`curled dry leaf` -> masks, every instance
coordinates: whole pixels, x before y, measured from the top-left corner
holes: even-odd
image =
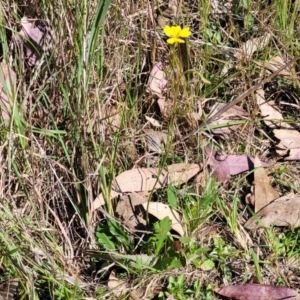
[[[257,212],[257,216],[259,217],[260,221],[258,221],[256,216],[251,217],[245,224],[244,227],[250,230],[255,230],[261,226],[269,227],[274,225],[275,226],[290,226],[294,227],[300,225],[300,197],[291,198],[287,196],[283,196],[273,201],[269,204],[261,209],[261,210]]]
[[[244,284],[240,285],[232,285],[226,286],[222,288],[218,288],[213,291],[225,297],[238,300],[262,300],[279,299],[283,299],[300,300],[300,295],[296,291],[290,288],[278,286],[269,285],[265,284]]]
[[[213,134],[218,135],[222,135],[229,134],[237,130],[240,126],[241,125],[229,125],[231,124],[238,120],[244,119],[249,115],[246,111],[241,108],[237,106],[233,106],[225,112],[217,119],[210,124],[210,126],[211,126],[221,125],[223,127],[219,128],[216,128],[211,130]],[[222,109],[226,104],[222,103],[217,103],[213,106],[212,111],[214,113]]]
[[[182,222],[180,217],[178,213],[167,205],[163,203],[157,202],[149,202],[151,203],[146,203],[142,204],[145,210],[149,209],[148,210],[148,214],[149,213],[154,216],[158,219],[161,220],[165,218],[165,217],[169,217],[171,221],[171,223],[172,229],[179,233],[182,237],[185,233],[185,232],[181,223]]]
[[[161,96],[165,87],[166,87],[167,81],[165,78],[165,73],[163,70],[163,65],[160,61],[159,63],[155,64],[151,72],[148,80],[147,89],[148,91],[158,95],[159,96]]]
[[[171,165],[165,168],[139,168],[131,170],[126,171],[122,173],[116,177],[112,184],[112,189],[110,193],[111,200],[112,199],[124,193],[150,191],[164,187],[170,184],[176,185],[184,183],[196,175],[201,171],[201,166],[197,164],[190,164],[180,163]],[[104,197],[101,193],[94,201],[92,204],[92,211],[96,210],[105,203]]]
[[[4,122],[7,124],[9,120],[11,115],[11,111],[16,93],[16,75],[12,68],[4,62],[0,62],[0,96],[1,112]]]
[[[151,129],[146,129],[144,130],[145,136],[145,142],[148,149],[148,151],[157,153],[161,154],[162,152],[162,146],[166,145],[168,136],[167,133],[160,131],[155,131]]]
[[[276,191],[272,187],[269,182],[270,180],[269,175],[268,177],[267,172],[263,167],[262,163],[258,157],[257,155],[255,158],[254,185],[254,193],[255,199],[254,197],[255,205],[255,212],[257,212],[267,205],[272,201],[278,197],[278,195]]]

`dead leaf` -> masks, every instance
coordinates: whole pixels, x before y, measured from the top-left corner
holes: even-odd
[[[160,97],[157,101],[157,103],[159,107],[160,113],[161,111],[162,116],[166,116],[167,109],[166,108],[166,101],[164,97]]]
[[[111,134],[111,132],[118,132],[121,125],[121,117],[119,112],[116,107],[110,106],[105,109],[103,113],[104,114],[103,123],[103,130],[106,134],[110,136]]]
[[[178,213],[167,205],[163,203],[157,202],[149,202],[151,203],[146,203],[142,204],[142,205],[146,211],[148,208],[148,213],[149,213],[154,216],[158,219],[161,220],[165,218],[165,217],[169,217],[171,221],[171,223],[172,229],[176,231],[182,236],[186,233],[185,232],[182,225],[181,224],[182,222],[180,217]]]
[[[212,148],[206,147],[205,150],[208,157],[207,164],[211,167],[213,171],[216,175],[219,180],[226,183],[229,179],[230,175],[237,175],[246,172],[251,171],[254,167],[254,158],[249,156],[241,155],[220,155],[216,150]],[[263,162],[262,165],[267,167],[267,164]]]
[[[249,40],[242,44],[241,49],[236,52],[234,56],[239,59],[241,59],[244,57],[247,59],[251,59],[254,53],[259,50],[267,46],[269,42],[271,35],[269,32],[266,32],[262,37],[258,38],[253,38]]]
[[[290,129],[274,129],[273,131],[276,138],[280,140],[280,142],[277,146],[277,148],[282,149],[296,149],[300,148],[300,134],[296,129],[292,128]]]
[[[282,156],[286,154],[288,153],[288,155],[284,157],[284,159],[285,161],[300,160],[300,148],[296,148],[298,149],[292,149],[288,151],[283,151],[284,154],[282,154]],[[280,150],[275,149],[277,150],[275,151],[279,154]]]
[[[116,209],[116,213],[119,215],[126,226],[133,230],[138,229],[140,230],[145,229],[146,225],[146,221],[144,219],[142,215],[142,211],[138,209],[138,206],[143,203],[147,202],[147,198],[143,197],[137,193],[130,193],[130,194],[122,196],[120,198],[117,205]]]
[[[11,116],[11,114],[12,108],[14,104],[14,100],[16,93],[16,75],[15,73],[10,66],[3,61],[3,62],[0,63],[0,95],[1,113],[6,126]]]
[[[271,35],[268,31],[262,37],[258,38],[253,38],[247,41],[241,45],[240,49],[236,49],[234,55],[237,59],[238,60],[240,60],[244,58],[248,60],[250,60],[255,52],[267,46],[269,42]],[[233,67],[233,63],[230,61],[226,64],[225,64],[221,72],[222,76],[223,75],[227,74],[229,70]]]
[[[179,7],[178,0],[170,0],[168,1],[168,5],[167,7],[163,9],[159,9],[159,14],[157,18],[157,22],[160,27],[163,28],[167,25],[170,24],[173,19],[177,17],[178,7]]]
[[[145,293],[145,291],[141,289],[137,289],[137,290],[132,291],[130,294],[129,300],[138,300],[143,299],[143,297]]]
[[[277,70],[281,68],[286,64],[281,56],[275,56],[277,57],[273,57],[267,62],[266,67],[268,69],[272,71],[272,72],[276,72]],[[291,71],[290,68],[286,68],[282,70],[278,75],[286,76],[290,76],[291,75]]]
[[[157,131],[150,129],[147,129],[143,130],[145,134],[145,141],[147,148],[148,151],[157,153],[161,154],[162,152],[162,146],[166,145],[168,136],[167,133],[161,131]]]
[[[176,185],[181,184],[186,182],[196,175],[201,171],[200,165],[196,164],[190,164],[180,163],[178,164],[174,164],[162,169],[160,168],[139,168],[126,171],[122,173],[116,177],[112,184],[112,189],[110,193],[110,198],[112,199],[124,193],[150,191],[164,187],[170,184]],[[104,196],[101,193],[94,201],[92,204],[92,211],[96,210],[101,206],[105,204]]]
[[[253,170],[254,166],[254,158],[249,156],[241,155],[228,155],[226,158],[227,163],[229,167],[230,173],[230,175],[236,175],[247,172]]]
[[[274,225],[277,226],[291,226],[295,227],[300,225],[300,197],[291,198],[288,196],[283,196],[273,201],[269,204],[261,209],[261,210],[257,212],[257,216],[260,218],[261,222],[257,222],[257,217],[252,217],[246,222],[245,227],[250,230],[255,230],[261,226],[260,223],[267,228]]]
[[[263,89],[258,89],[255,94],[257,103],[261,112],[262,117],[263,117],[265,124],[271,128],[278,128],[280,127],[291,128],[291,126],[283,121],[283,117],[278,108],[274,105],[270,105],[265,99],[265,94]]]
[[[140,288],[133,291],[130,294],[129,300],[135,300],[148,299],[152,299],[162,291],[162,286],[157,286],[149,285],[146,287]]]
[[[160,61],[159,63],[155,64],[151,72],[148,80],[147,89],[148,91],[158,95],[158,96],[162,95],[164,88],[166,87],[167,81],[165,78],[165,73],[163,70],[163,65]]]
[[[117,297],[121,297],[119,296],[125,295],[128,290],[126,287],[126,282],[117,278],[115,273],[113,270],[110,274],[107,284],[109,291],[110,291]]]
[[[225,183],[229,182],[230,175],[230,171],[229,166],[225,158],[222,160],[218,159],[218,154],[215,149],[206,146],[205,150],[207,157],[208,155],[207,163],[211,168],[213,173],[216,175],[217,179]]]
[[[244,110],[238,106],[233,106],[225,112],[218,118],[209,125],[211,126],[222,125],[222,127],[220,128],[211,129],[211,132],[216,135],[222,135],[229,134],[236,131],[240,126],[241,125],[229,125],[234,122],[238,120],[245,119],[249,114]],[[216,112],[222,109],[226,104],[217,102],[213,107],[211,111],[215,113]]]
[[[257,212],[262,208],[269,204],[272,201],[278,197],[278,196],[277,192],[273,189],[269,182],[270,178],[268,177],[267,172],[263,167],[262,163],[259,158],[260,157],[256,156],[255,159],[254,183],[255,207],[255,212]]]
[[[231,285],[220,288],[215,289],[214,291],[223,296],[234,299],[239,300],[264,300],[279,299],[300,300],[300,295],[296,291],[290,288],[278,286],[269,285],[265,284],[243,284],[241,285]]]
[[[21,19],[21,25],[22,27],[19,33],[14,38],[14,40],[19,47],[23,47],[25,53],[25,57],[27,61],[29,66],[36,66],[39,64],[42,57],[47,58],[50,54],[53,49],[52,42],[53,44],[53,34],[49,22],[43,20],[39,20],[31,21],[25,17]]]
[[[151,123],[154,127],[161,127],[162,126],[158,121],[151,117],[145,116],[146,120]]]

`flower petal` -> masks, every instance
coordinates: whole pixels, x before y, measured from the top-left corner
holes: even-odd
[[[168,36],[174,36],[174,32],[172,28],[173,27],[171,27],[167,25],[166,25],[163,30],[164,33]]]
[[[181,26],[172,26],[173,34],[174,37],[180,37],[180,32],[182,31]]]
[[[179,37],[184,37],[182,38],[189,37],[191,34],[191,32],[189,28],[187,27],[183,28],[179,33]]]
[[[177,38],[171,37],[173,38],[169,38],[167,41],[168,44],[181,43],[185,43],[185,41],[179,38]]]

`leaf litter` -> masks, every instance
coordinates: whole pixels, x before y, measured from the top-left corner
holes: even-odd
[[[171,165],[164,168],[139,168],[131,170],[126,171],[117,176],[114,180],[112,184],[112,189],[110,193],[110,198],[113,199],[119,195],[123,194],[123,193],[151,191],[165,187],[170,184],[182,184],[186,182],[198,174],[201,170],[201,166],[197,164],[190,164],[181,163],[177,164]],[[93,204],[92,211],[96,210],[100,207],[105,204],[105,200],[103,194],[101,194],[94,200]]]
[[[114,199],[118,197],[115,210],[124,225],[134,231],[141,225],[145,226],[145,219],[140,208],[142,207],[159,220],[170,220],[171,228],[176,231],[179,235],[184,236],[187,232],[180,214],[168,205],[158,201],[153,203],[149,196],[143,197],[142,193],[155,191],[166,187],[171,184],[177,186],[187,182],[192,179],[199,182],[205,181],[200,164],[191,163],[170,165],[164,168],[140,168],[124,171],[113,180],[110,198]],[[269,177],[258,158],[245,155],[221,155],[214,148],[201,145],[205,150],[207,163],[220,181],[226,184],[231,182],[233,176],[254,170],[255,199],[254,203],[256,216],[251,218],[244,226],[249,230],[257,229],[262,223],[265,227],[273,226],[299,226],[299,198],[290,196],[278,198],[278,193],[271,187]],[[256,99],[264,122],[271,130],[279,142],[276,146],[277,154],[282,156],[284,160],[300,159],[300,141],[298,129],[285,122],[279,108],[274,103],[266,102],[264,96],[264,89],[256,91]],[[35,22],[23,19],[21,23],[22,29],[14,38],[19,47],[23,47],[25,59],[30,67],[39,66],[49,54],[51,47],[50,43],[45,42],[45,37],[50,35],[51,27],[50,23],[45,21]],[[269,285],[247,285],[229,286],[216,291],[225,296],[240,299],[272,299],[272,297],[298,297],[293,290]],[[220,135],[229,135],[233,133],[238,133],[240,126],[233,123],[237,121],[249,121],[250,115],[240,106],[233,106],[210,125],[220,128],[213,129],[207,134]],[[166,100],[165,95],[167,84],[173,78],[166,78],[162,62],[160,62],[155,64],[149,75],[147,86],[147,92],[155,96],[162,116],[166,116]],[[267,33],[259,38],[252,38],[241,45],[240,49],[235,49],[234,56],[238,61],[244,59],[249,60],[253,59],[253,54],[266,47],[269,43],[271,35]],[[156,263],[157,257],[143,254],[138,255],[114,253],[107,256],[107,252],[100,257],[121,265],[127,261],[131,260],[131,266],[136,266],[142,263],[151,267]],[[6,68],[11,77],[8,85],[7,76],[2,88],[2,116],[5,121],[9,120],[11,113],[10,93],[12,89],[16,89],[16,79],[12,69],[8,65],[2,64],[2,73]],[[167,135],[164,131],[144,130],[148,151],[162,154],[167,140]],[[98,121],[103,125],[106,136],[119,131],[121,120],[119,113],[116,109],[113,113],[104,114],[107,120]],[[108,281],[108,288],[115,296],[120,297],[127,293],[125,281],[120,281],[114,272],[111,272]],[[284,64],[283,58],[277,56],[267,62],[266,68],[275,73]],[[93,212],[105,204],[105,197],[101,193],[92,204]],[[164,123],[151,117],[145,116],[146,120],[154,127],[164,128]],[[167,8],[172,10],[171,15],[176,14],[178,4],[171,0]],[[194,117],[195,121],[200,121],[202,117],[202,107],[201,102],[199,111]],[[286,76],[291,76],[291,69],[281,70],[279,75]],[[220,103],[216,103],[212,110],[221,110],[224,105]],[[223,12],[222,8],[214,2],[214,9]],[[166,14],[168,9],[163,9],[158,14]],[[93,123],[88,134],[93,134]],[[258,216],[262,221],[257,221]],[[258,293],[260,298],[255,298]],[[247,296],[248,290],[251,295]],[[140,293],[137,298],[142,297]]]
[[[255,158],[255,162],[254,181],[254,198],[255,212],[257,212],[267,205],[272,201],[278,197],[278,193],[275,190],[270,184],[270,178],[268,175],[268,173],[264,168],[258,156],[258,154]]]
[[[243,284],[241,285],[229,285],[222,288],[215,289],[215,291],[223,296],[233,299],[240,300],[260,300],[283,299],[300,300],[300,295],[296,291],[290,288],[263,284]]]

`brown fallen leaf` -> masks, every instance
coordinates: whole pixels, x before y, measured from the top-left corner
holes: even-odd
[[[255,230],[261,226],[260,223],[267,228],[271,226],[291,226],[295,227],[300,225],[300,197],[291,198],[287,196],[283,196],[273,201],[269,204],[261,209],[261,210],[257,212],[257,215],[262,222],[257,222],[257,217],[253,216],[245,223],[244,227],[250,230]]]
[[[211,168],[214,174],[216,175],[217,179],[225,183],[229,182],[230,175],[237,175],[252,170],[254,167],[254,158],[249,156],[241,155],[227,155],[229,156],[219,154],[215,149],[209,147],[205,147],[205,151],[207,155],[207,163]],[[262,165],[267,167],[267,164],[263,162]]]
[[[147,116],[145,116],[146,120],[150,123],[155,127],[162,127],[162,125],[155,119],[151,117]]]
[[[119,112],[117,109],[117,108],[110,106],[112,107],[106,107],[103,114],[104,114],[103,123],[103,130],[109,137],[111,134],[111,132],[118,132],[121,125],[121,117]]]
[[[272,105],[265,100],[265,93],[263,89],[258,89],[255,94],[257,103],[261,112],[261,114],[264,120],[265,124],[271,128],[277,128],[281,127],[288,128],[292,128],[292,126],[287,123],[286,123],[282,120],[284,119],[278,108],[274,105]]]
[[[139,168],[126,171],[117,176],[114,180],[112,184],[112,189],[110,194],[110,198],[112,199],[124,193],[150,191],[164,187],[170,184],[177,185],[181,184],[186,182],[196,175],[201,171],[201,166],[197,164],[190,164],[180,163],[178,164],[174,164],[162,169],[160,168]],[[92,211],[94,211],[100,207],[105,204],[104,196],[101,193],[94,201],[92,204]]]
[[[288,155],[284,157],[284,160],[287,161],[300,160],[300,148],[295,148],[297,149],[291,149],[288,151],[283,151],[283,155],[288,154]],[[281,150],[276,149],[276,152],[279,154],[278,152]]]
[[[161,114],[163,115],[161,116],[166,116],[167,114],[167,105],[165,97],[160,97],[157,101],[158,106]]]
[[[157,131],[150,129],[146,129],[144,130],[143,130],[145,134],[145,141],[147,148],[148,151],[157,153],[161,154],[163,146],[167,144],[167,140],[168,136],[167,133],[166,133],[162,131]]]
[[[110,291],[117,297],[124,296],[128,291],[128,289],[126,287],[126,282],[117,278],[115,273],[113,270],[110,274],[107,284],[109,291]]]
[[[181,224],[182,222],[180,217],[178,213],[167,205],[163,203],[157,202],[151,202],[149,203],[143,203],[142,205],[146,211],[148,208],[148,213],[152,214],[154,216],[158,219],[161,220],[165,218],[165,217],[169,217],[171,221],[171,225],[173,230],[177,231],[182,237],[185,233],[183,226]]]
[[[275,56],[277,57],[272,57],[268,62],[267,61],[266,68],[272,71],[273,72],[275,72],[286,64],[281,56]],[[282,70],[278,75],[286,76],[290,76],[291,74],[290,68],[286,68]]]
[[[251,58],[255,52],[267,46],[271,37],[271,34],[268,32],[262,36],[258,38],[254,38],[250,39],[241,45],[241,47],[239,51],[238,49],[234,56],[239,59],[241,59],[244,57],[247,59],[251,59]]]
[[[262,36],[258,38],[252,38],[242,44],[240,48],[235,50],[234,56],[239,60],[243,59],[244,58],[248,60],[250,60],[255,52],[267,46],[270,40],[271,34],[268,32]],[[224,75],[233,67],[233,63],[230,61],[226,64],[225,64],[221,72],[222,75]]]
[[[257,212],[262,208],[269,204],[272,200],[276,199],[278,196],[277,192],[273,189],[269,182],[270,178],[268,177],[267,172],[262,166],[263,166],[258,156],[256,156],[255,159],[254,183],[255,208],[255,212]]]
[[[121,196],[118,202],[116,209],[116,213],[119,215],[126,226],[133,230],[138,229],[144,229],[146,226],[146,222],[141,214],[142,214],[141,210],[138,209],[138,206],[143,203],[147,202],[147,198],[143,197],[137,193],[134,192],[127,195]]]
[[[280,149],[293,149],[300,148],[300,134],[296,129],[292,128],[290,129],[274,129],[273,131],[276,138],[280,140],[280,143],[276,146]]]
[[[172,20],[177,17],[177,14],[179,5],[178,0],[169,0],[168,2],[168,6],[163,8],[159,9],[159,14],[157,18],[157,22],[160,27],[163,28],[167,25],[172,23]]]
[[[265,284],[244,284],[240,285],[231,285],[220,288],[215,289],[214,291],[222,296],[238,300],[274,300],[278,299],[300,300],[300,295],[296,291],[290,288],[278,286],[269,285]]]
[[[147,299],[149,298],[147,297],[151,295],[151,298],[148,299],[150,299],[154,299],[152,298],[157,295],[162,291],[162,287],[160,286],[152,286],[152,285],[144,288],[140,288],[133,291],[130,294],[129,300],[136,300]]]
[[[221,125],[224,127],[220,128],[211,129],[211,132],[216,135],[222,135],[229,134],[236,131],[241,125],[229,125],[235,121],[241,120],[246,118],[246,117],[250,115],[243,109],[238,106],[234,106],[224,112],[219,118],[218,118],[209,125],[212,126]],[[211,111],[215,113],[216,112],[222,109],[226,104],[222,103],[216,103],[213,107]]]
[[[151,92],[159,96],[161,96],[163,93],[164,88],[166,87],[167,81],[165,78],[166,76],[164,71],[163,70],[163,65],[160,61],[159,63],[155,64],[151,72],[148,80],[147,89],[148,92]]]

